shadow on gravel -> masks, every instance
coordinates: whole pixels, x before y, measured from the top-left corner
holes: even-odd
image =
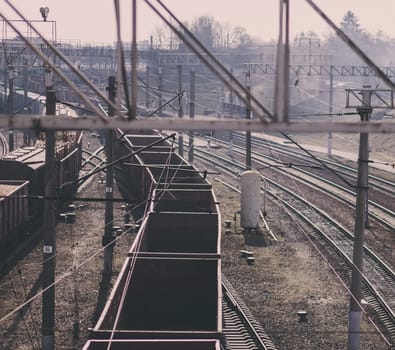
[[[14,335],[19,326],[20,322],[26,322],[25,319],[26,314],[29,313],[29,317],[32,324],[35,332],[34,337],[40,343],[41,335],[37,330],[35,326],[41,322],[41,319],[37,320],[35,318],[31,311],[31,305],[30,303],[20,309],[17,315],[7,330],[4,337],[10,339],[2,344],[1,343],[2,349],[14,349],[13,343],[16,339],[11,335]],[[25,302],[31,298],[38,293],[41,288],[42,284],[42,272],[38,277],[27,295],[25,295]]]
[[[102,272],[102,276],[99,288],[98,296],[95,310],[93,314],[92,320],[92,324],[95,325],[96,324],[105,305],[107,298],[107,296],[112,287],[111,280],[112,276],[111,274]]]
[[[25,235],[19,236],[20,240],[13,245],[8,245],[0,250],[0,281],[9,271],[16,266],[17,261],[22,259],[29,254],[32,250],[36,248],[42,237],[42,233],[40,229],[35,229],[32,233]]]
[[[245,244],[250,245],[248,246],[264,247],[268,245],[262,233],[258,230],[244,230],[243,233]]]

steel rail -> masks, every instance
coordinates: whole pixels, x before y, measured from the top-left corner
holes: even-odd
[[[295,213],[311,228],[309,234],[313,236],[317,234],[327,242],[332,248],[346,263],[350,268],[352,265],[352,244],[353,234],[343,227],[321,210],[284,186],[280,185],[269,179],[264,179],[276,190],[267,190],[267,193],[277,200],[278,200]],[[369,297],[377,299],[375,310],[377,314],[383,322],[392,340],[395,341],[395,274],[387,264],[381,259],[366,245],[364,246],[365,262],[365,273],[363,276],[363,281],[366,288],[373,294]],[[196,156],[204,160],[213,164],[217,167],[226,168],[236,176],[240,170],[245,170],[244,165],[201,150],[197,150]],[[229,169],[229,165],[235,168],[239,168],[239,171]],[[325,227],[330,227],[333,229],[324,232]],[[320,227],[313,221],[321,221]],[[225,166],[220,162],[228,164]],[[338,235],[338,237],[332,237]]]
[[[264,155],[258,152],[252,152],[254,157],[253,160],[258,164],[265,164],[273,170],[289,176],[291,176],[307,184],[312,187],[317,188],[329,193],[327,189],[315,182],[307,178],[285,170],[279,167],[273,166],[279,162],[272,157]],[[372,200],[368,200],[369,205],[377,210],[378,212],[369,211],[369,216],[377,220],[382,225],[391,230],[395,230],[394,225],[390,221],[395,220],[395,212]],[[308,177],[312,178],[316,181],[321,182],[351,196],[355,197],[355,193],[352,191],[336,183],[299,167],[295,166],[292,169],[303,174]],[[330,192],[330,195],[355,208],[355,201],[340,194],[335,192]],[[240,154],[244,155],[243,147],[234,145],[234,151]],[[225,141],[220,140],[216,142],[227,144]],[[286,167],[286,164],[281,163],[279,164]],[[268,161],[275,162],[275,164],[271,163]],[[264,160],[266,157],[269,161]],[[381,216],[379,212],[382,212]]]
[[[223,348],[227,350],[247,349],[266,350],[277,350],[273,343],[264,331],[262,327],[256,320],[250,311],[237,294],[236,292],[224,275],[222,275],[223,304],[224,318],[224,326],[223,331],[225,343]],[[227,321],[232,326],[241,325],[236,330],[232,330],[231,327],[227,328]]]
[[[316,165],[316,162],[313,162],[311,158],[298,148],[291,147],[272,141],[268,141],[259,137],[252,137],[252,144],[263,148],[268,149],[287,156],[291,156],[295,158],[309,162],[312,164]],[[369,174],[369,178],[370,184],[374,185],[375,189],[381,190],[386,193],[391,192],[395,197],[395,182],[380,177],[375,175]],[[352,176],[356,179],[357,169],[346,165],[334,160],[318,157],[322,161],[326,164],[332,167],[337,167],[336,172],[337,172],[343,175]],[[233,132],[233,137],[241,141],[244,146],[245,135],[239,132]],[[222,135],[222,132],[218,132],[213,136],[216,138]]]

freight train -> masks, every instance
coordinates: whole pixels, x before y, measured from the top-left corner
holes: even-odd
[[[146,134],[124,134],[118,130],[116,149],[116,158],[124,160],[114,169],[119,187],[127,201],[138,199],[143,208],[140,228],[102,313],[91,334],[91,338],[84,346],[84,350],[110,349],[115,350],[127,349],[162,350],[168,349],[177,350],[219,350],[222,331],[222,302],[220,248],[220,230],[221,226],[219,208],[211,185],[203,174],[175,153],[173,145],[158,133]]]
[[[22,233],[26,231],[26,223],[39,222],[42,217],[45,174],[45,152],[44,141],[38,141],[35,146],[20,148],[3,156],[0,160],[0,245],[5,251],[9,245],[18,241]],[[81,166],[82,132],[68,132],[59,134],[57,142],[55,169],[55,183],[58,198],[71,197],[77,188],[73,184],[78,177]],[[61,207],[62,203],[60,199],[57,204]]]

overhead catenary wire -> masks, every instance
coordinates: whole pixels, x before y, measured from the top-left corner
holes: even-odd
[[[142,147],[137,150],[125,155],[106,165],[102,167],[100,167],[92,172],[86,175],[80,177],[76,180],[67,183],[62,186],[73,184],[76,184],[94,175],[99,172],[104,170],[117,164],[123,160],[135,155],[145,150],[150,148],[155,145],[164,141],[170,138],[175,138],[175,134],[174,133],[172,134],[164,137],[156,141],[155,141],[148,145]]]
[[[89,79],[66,58],[56,47],[47,40],[17,8],[12,4],[10,0],[5,0],[6,2],[17,15],[28,25],[30,29],[34,31],[53,52],[66,63],[73,72],[85,83],[105,102],[115,108],[115,107],[105,94],[102,93]],[[45,55],[32,44],[30,42],[0,11],[0,15],[30,48],[52,69],[61,77],[63,81],[67,83],[102,119],[104,117],[86,95],[68,79]]]
[[[95,251],[82,261],[72,266],[64,273],[59,277],[49,286],[37,293],[33,296],[15,308],[0,319],[0,324],[6,320],[14,314],[18,312],[35,300],[35,299],[40,297],[45,291],[61,282],[66,278],[88,263],[91,260],[111,245],[122,238],[134,228],[129,228],[120,235],[116,237],[110,242],[106,246],[93,250]],[[130,213],[146,203],[149,200],[147,199],[129,209]],[[58,256],[60,252],[56,252],[55,254],[47,259],[40,262],[40,265]]]
[[[360,309],[366,317],[367,319],[372,325],[376,331],[386,344],[390,346],[391,344],[390,340],[386,337],[374,320],[370,317],[367,311],[359,301],[353,294],[351,290],[347,285],[347,284],[340,275],[335,267],[331,263],[325,255],[318,246],[304,229],[303,225],[298,221],[288,209],[289,208],[284,207],[288,214],[296,220],[292,221],[297,225],[312,247],[313,247],[328,266],[338,280],[349,295],[352,298],[358,303]],[[363,276],[365,275],[359,269],[359,273]],[[358,268],[352,263],[354,268]]]
[[[357,44],[341,29],[315,4],[313,0],[305,0],[314,10],[335,32],[369,67],[375,72],[378,77],[394,91],[395,91],[395,85],[389,77],[367,56],[363,50],[361,50]]]
[[[117,55],[118,55],[117,80],[120,82],[122,79],[122,83],[125,97],[125,101],[127,109],[127,115],[129,120],[132,120],[133,117],[130,102],[128,84],[126,69],[125,55],[124,52],[121,35],[121,26],[120,5],[119,0],[114,0],[115,15],[116,19],[117,39]],[[121,114],[120,108],[120,104],[121,98],[119,88],[117,96],[117,100],[118,114]]]
[[[342,181],[348,186],[352,188],[356,188],[356,185],[351,183],[336,171],[326,164],[326,163],[315,156],[308,150],[299,143],[292,138],[290,136],[283,132],[281,132],[281,136],[282,135],[294,144],[313,159],[323,166],[322,167],[328,170],[332,173]]]
[[[95,111],[95,112],[102,120],[106,122],[107,120],[106,118],[101,112],[83,92],[69,79],[63,74],[59,68],[51,62],[49,58],[44,55],[41,51],[26,38],[23,35],[11,22],[1,11],[0,13],[0,17],[2,17],[10,26],[22,39],[46,64],[68,84],[70,88],[78,94],[90,108]]]
[[[111,347],[115,332],[117,326],[120,318],[122,306],[125,301],[127,293],[132,277],[133,272],[137,261],[137,255],[138,255],[143,238],[143,233],[145,233],[145,228],[141,228],[141,233],[135,246],[136,247],[132,254],[131,258],[131,262],[126,279],[125,284],[126,287],[123,289],[121,297],[112,328],[108,346],[107,345],[107,350],[109,350]],[[148,194],[148,199],[146,203],[145,211],[143,217],[144,219],[147,214],[150,202],[151,202],[154,191],[154,184],[152,181]],[[165,165],[170,163],[173,150],[173,147],[171,147],[169,154],[166,160]],[[164,167],[161,172],[159,179],[166,172],[166,167]],[[158,180],[156,186],[160,185]],[[143,224],[147,222],[146,220],[143,220]],[[176,141],[173,137],[173,143]],[[127,145],[124,146],[127,147]]]
[[[293,214],[288,207],[287,208],[281,200],[282,206],[287,213],[294,219],[293,221],[297,226],[308,241],[312,246],[318,253],[320,257],[324,260],[336,277],[340,282],[350,296],[352,298],[358,303],[362,311],[372,325],[376,331],[385,342],[387,345],[391,345],[390,341],[386,337],[372,318],[368,314],[364,308],[355,297],[350,289],[347,284],[338,273],[336,269],[326,257],[325,255],[305,230],[303,226],[299,221]],[[293,179],[294,185],[297,189],[300,186]],[[362,271],[359,271],[363,277],[365,276]],[[354,266],[353,262],[350,263]],[[265,178],[262,176],[263,180]]]
[[[168,25],[185,44],[187,46],[205,63],[207,67],[215,73],[229,89],[230,89],[242,100],[247,104],[249,104],[246,97],[250,94],[245,86],[240,83],[224,66],[193,34],[160,0],[156,0],[172,19],[174,19],[177,23],[187,35],[187,37],[171,23],[151,2],[150,0],[145,0],[149,7]],[[253,96],[251,96],[251,101],[259,107],[264,114],[258,113],[253,105],[251,108],[263,122],[267,122],[266,118],[273,119],[273,117],[269,111]],[[198,48],[202,50],[215,64],[217,67],[210,63],[208,59],[199,52]],[[236,84],[237,88],[231,84]],[[192,42],[189,41],[191,38]]]
[[[162,104],[156,109],[148,114],[147,118],[151,117],[157,113],[159,111],[168,105],[169,105],[180,96],[182,96],[184,95],[184,91],[181,91],[174,96],[163,104]]]
[[[128,233],[133,229],[131,228],[126,230],[120,235],[114,238],[111,242],[104,246],[98,249],[91,255],[73,267],[73,266],[59,277],[55,279],[55,281],[27,300],[1,318],[0,319],[0,324],[6,320],[11,316],[39,297],[45,292],[56,285],[61,282],[66,278],[70,276],[83,266],[85,265],[95,257],[102,252],[108,247],[125,236]],[[52,255],[51,259],[55,257]],[[42,260],[41,264],[45,262]]]

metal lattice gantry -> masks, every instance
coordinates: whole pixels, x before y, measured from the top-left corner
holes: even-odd
[[[202,62],[245,104],[250,103],[251,111],[259,119],[255,120],[238,119],[226,120],[217,118],[196,116],[193,120],[186,120],[182,118],[169,118],[165,120],[159,120],[154,118],[134,120],[127,120],[127,116],[121,110],[117,102],[113,107],[117,110],[117,117],[110,121],[101,112],[89,96],[65,76],[59,68],[22,32],[17,32],[8,18],[0,11],[1,17],[20,37],[45,65],[51,69],[73,90],[78,94],[90,109],[94,112],[95,116],[75,119],[66,116],[55,119],[49,116],[33,115],[14,115],[10,113],[4,113],[0,119],[0,127],[6,128],[67,129],[101,128],[105,129],[119,127],[130,130],[160,128],[178,130],[186,130],[209,129],[259,131],[310,132],[366,132],[391,133],[395,132],[395,123],[391,121],[377,121],[366,123],[362,121],[349,122],[337,121],[300,121],[288,120],[287,108],[288,94],[287,82],[290,73],[312,75],[343,75],[378,76],[393,90],[395,87],[390,78],[395,75],[395,68],[391,67],[380,68],[371,60],[343,33],[333,24],[311,0],[306,0],[313,8],[357,54],[366,64],[366,66],[343,66],[304,64],[293,65],[289,66],[289,0],[279,0],[281,21],[276,67],[271,64],[249,64],[248,69],[252,72],[260,71],[267,74],[276,74],[277,80],[276,98],[278,102],[274,115],[253,96],[214,55],[201,44],[161,1],[143,0],[165,23],[169,25],[198,58]],[[42,39],[49,51],[65,65],[105,103],[111,105],[106,96],[94,86],[90,80],[79,70],[53,45],[42,36],[40,32],[36,30],[34,23],[30,22],[13,6],[20,19],[26,22],[30,31]],[[136,86],[136,70],[132,68],[132,91],[130,104],[135,114],[137,101]],[[139,55],[133,52],[132,66],[134,67]],[[179,30],[167,19],[171,17],[179,26]],[[135,39],[131,46],[132,51],[137,51]],[[122,52],[117,49],[115,54],[119,56]],[[250,95],[251,103],[246,97]],[[133,0],[134,8],[137,0]],[[11,6],[11,1],[5,0]]]

